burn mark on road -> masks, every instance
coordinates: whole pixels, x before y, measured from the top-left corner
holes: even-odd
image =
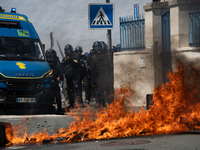
[[[151,141],[147,140],[139,140],[135,141],[131,141],[119,142],[118,141],[110,142],[102,144],[100,145],[103,146],[118,146],[133,145],[138,145],[151,143]]]

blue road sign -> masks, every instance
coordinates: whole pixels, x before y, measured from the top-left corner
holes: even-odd
[[[100,3],[96,4],[89,4],[88,7],[88,17],[89,17],[88,21],[89,25],[89,29],[113,29],[114,27],[114,5],[111,3],[105,3],[99,4]]]
[[[134,3],[133,7],[134,9],[134,19],[138,19],[138,3]]]

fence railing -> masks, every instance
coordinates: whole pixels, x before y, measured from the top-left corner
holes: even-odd
[[[171,51],[171,46],[170,35],[171,37],[170,30],[170,12],[168,7],[166,10],[165,8],[163,13],[162,11],[162,23],[161,21],[162,25],[162,51]]]
[[[200,8],[194,7],[193,9],[192,7],[192,11],[189,13],[190,23],[190,47],[199,47],[200,45]]]
[[[134,20],[132,15],[128,17],[121,17],[119,18],[120,28],[120,37],[121,51],[129,51],[140,50],[144,50],[145,48],[145,19],[138,19]]]

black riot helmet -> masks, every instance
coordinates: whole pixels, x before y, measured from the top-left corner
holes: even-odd
[[[64,52],[65,50],[65,55],[68,56],[72,55],[73,51],[73,47],[69,44],[67,44],[66,46],[65,44]]]
[[[47,58],[51,58],[53,56],[57,56],[57,55],[56,51],[50,48],[46,50],[46,54],[45,52]]]
[[[116,45],[117,51],[118,52],[122,51],[121,50],[121,46],[122,45],[118,44]]]
[[[51,68],[55,68],[57,65],[57,55],[56,51],[50,48],[48,49],[47,49],[45,53],[47,58],[47,62],[48,62]]]
[[[117,52],[117,48],[114,46],[112,46],[112,50],[113,52]]]
[[[75,53],[77,53],[81,54],[83,51],[81,46],[77,46],[75,49]]]
[[[107,46],[105,42],[104,41],[100,41],[100,42],[102,46],[102,50],[107,50]]]
[[[52,53],[53,50],[50,48],[46,50],[46,55]]]
[[[95,41],[93,44],[93,46],[92,46],[95,51],[103,50],[102,49],[102,45],[99,41]]]

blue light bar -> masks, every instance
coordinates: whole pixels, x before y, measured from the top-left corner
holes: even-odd
[[[16,8],[11,8],[11,12],[14,13],[16,13]]]

